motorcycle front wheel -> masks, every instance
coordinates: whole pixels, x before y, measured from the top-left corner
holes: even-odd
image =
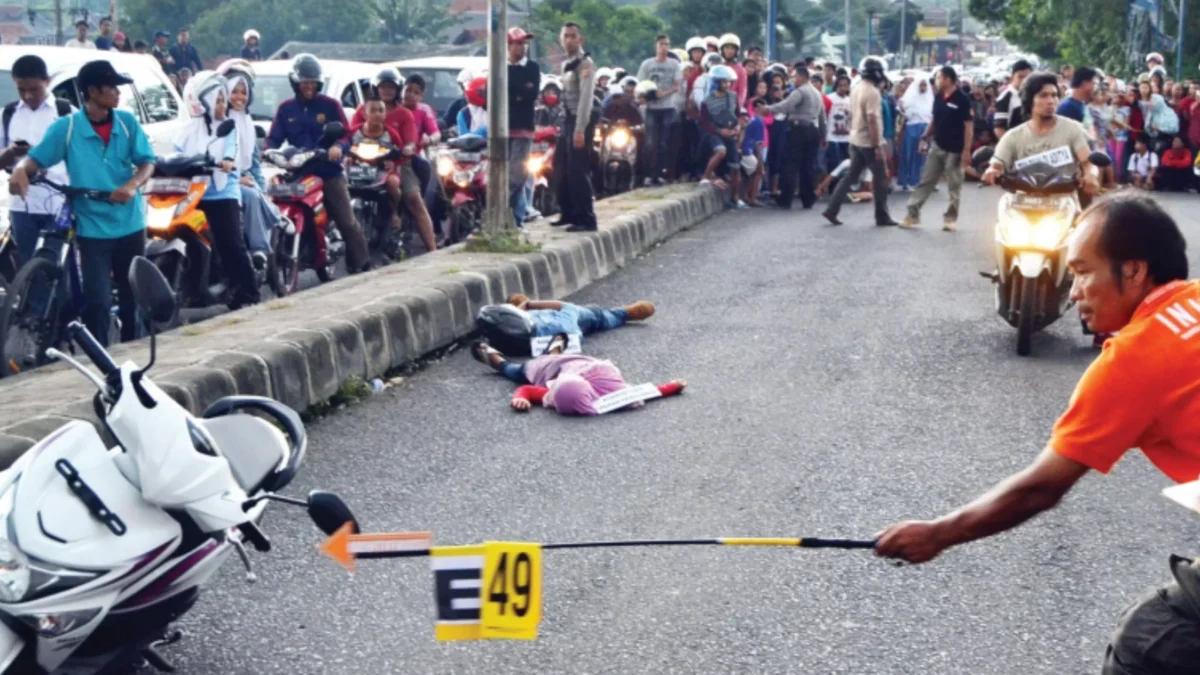
[[[1038,279],[1030,279],[1022,277],[1020,280],[1021,284],[1021,289],[1017,329],[1018,333],[1017,340],[1017,353],[1021,356],[1028,356],[1031,352],[1033,335],[1036,317]]]
[[[38,367],[47,363],[46,349],[55,346],[58,331],[60,303],[56,297],[61,271],[55,262],[40,256],[35,256],[18,271],[0,309],[0,377],[19,373],[26,369]]]
[[[272,245],[277,273],[269,278],[273,291],[277,297],[283,297],[289,295],[297,289],[300,270],[298,259],[295,255],[295,241],[299,234],[286,234],[278,227],[272,237]]]

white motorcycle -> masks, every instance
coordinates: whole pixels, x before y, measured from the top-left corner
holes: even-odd
[[[95,411],[118,445],[109,449],[94,426],[82,421],[67,423],[28,451],[0,476],[0,623],[0,673],[116,674],[147,665],[168,673],[174,668],[155,648],[181,640],[182,632],[169,626],[196,602],[201,588],[235,550],[246,567],[248,582],[256,580],[243,541],[265,552],[271,545],[257,525],[269,500],[305,506],[316,524],[331,533],[354,518],[344,503],[333,493],[314,491],[306,501],[275,495],[295,477],[306,451],[306,433],[297,413],[266,397],[233,396],[214,403],[201,418],[194,417],[145,376],[156,354],[152,327],[150,365],[140,369],[131,362],[118,366],[84,326],[76,322],[67,328],[72,340],[100,371],[102,378],[74,358],[52,349],[52,357],[65,360],[96,386]],[[175,295],[154,264],[139,256],[130,269],[130,280],[143,314],[160,325],[175,314]]]
[[[1068,237],[1080,212],[1077,180],[1046,164],[1034,164],[1000,177],[998,184],[1007,192],[998,203],[999,218],[995,228],[996,272],[980,274],[996,283],[996,307],[1000,316],[1017,329],[1017,354],[1024,356],[1030,354],[1033,333],[1046,327],[1061,317],[1073,304],[1069,298],[1073,278],[1067,269],[1066,252]]]

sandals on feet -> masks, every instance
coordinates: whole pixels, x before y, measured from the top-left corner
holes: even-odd
[[[488,345],[485,340],[480,340],[473,343],[470,350],[472,357],[476,360],[490,367],[494,367],[491,361],[491,356],[501,356],[501,353]]]

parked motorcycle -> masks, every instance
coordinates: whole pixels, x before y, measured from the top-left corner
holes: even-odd
[[[1037,163],[1000,176],[998,183],[1006,192],[998,204],[999,218],[995,228],[995,248],[997,272],[980,274],[996,283],[996,303],[998,314],[1017,330],[1017,354],[1024,356],[1031,352],[1032,333],[1043,329],[1061,317],[1073,304],[1069,298],[1073,278],[1067,269],[1066,250],[1068,237],[1080,212],[1078,197],[1078,180],[1045,163]]]
[[[100,372],[53,348],[50,355],[67,362],[96,386],[95,409],[118,444],[109,449],[91,423],[71,421],[32,447],[0,475],[0,516],[6,525],[0,531],[0,671],[6,675],[41,673],[116,674],[147,665],[168,673],[173,667],[157,649],[183,638],[170,624],[187,612],[230,554],[236,552],[247,570],[247,582],[255,579],[244,542],[265,553],[271,545],[258,525],[269,500],[306,506],[320,528],[335,530],[338,523],[355,522],[342,500],[332,493],[314,492],[304,501],[274,494],[296,477],[308,443],[303,425],[296,412],[269,398],[232,396],[215,402],[200,419],[193,416],[146,377],[155,360],[156,344],[152,327],[149,365],[139,369],[132,361],[119,366],[81,323],[69,324],[71,340]],[[143,315],[160,324],[177,312],[175,294],[155,264],[139,256],[129,270],[130,282]]]
[[[450,214],[447,234],[451,244],[465,240],[467,236],[477,229],[482,221],[483,211],[486,201],[487,177],[486,139],[476,135],[470,134],[457,137],[443,144],[439,151],[436,166],[438,174],[443,183],[447,198],[450,202]]]
[[[180,306],[206,307],[229,302],[231,289],[221,261],[215,249],[206,215],[200,208],[201,201],[206,193],[212,171],[219,168],[218,163],[206,155],[185,155],[178,154],[160,158],[156,163],[154,176],[145,187],[148,242],[145,255],[160,268],[180,300]],[[263,270],[255,270],[256,285],[267,283],[278,297],[289,293],[275,260],[272,256]],[[278,244],[279,233],[274,231],[272,245]],[[218,133],[226,130],[223,123]]]
[[[555,127],[541,127],[535,131],[532,148],[526,164],[527,173],[535,180],[532,206],[545,216],[555,215],[558,211],[556,184],[552,178],[557,136],[560,131]]]
[[[414,222],[405,209],[401,209],[402,228],[398,233],[392,226],[392,211],[386,185],[388,173],[384,164],[401,159],[400,150],[389,150],[375,142],[363,142],[351,148],[350,156],[353,161],[346,167],[347,179],[354,214],[363,229],[370,250],[380,251],[391,260],[397,261],[411,254],[411,246],[414,229]]]
[[[325,125],[323,136],[318,148],[313,150],[302,150],[295,148],[266,150],[263,154],[265,161],[285,171],[267,185],[267,196],[275,202],[283,217],[278,245],[272,246],[283,285],[290,292],[297,290],[301,269],[314,269],[322,282],[328,282],[334,277],[336,264],[344,254],[344,243],[336,228],[329,228],[329,216],[324,207],[323,180],[310,172],[320,162],[328,161],[327,150],[345,136],[345,128],[339,121]]]
[[[603,181],[603,191],[610,195],[619,194],[633,189],[636,175],[638,148],[637,134],[643,129],[640,125],[631,127],[624,119],[613,123],[602,122],[604,138],[600,153]]]

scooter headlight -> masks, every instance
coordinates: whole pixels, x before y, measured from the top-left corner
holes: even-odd
[[[470,182],[470,174],[465,171],[459,171],[454,174],[454,182],[461,188],[466,188]]]
[[[544,158],[540,156],[534,156],[527,159],[526,169],[528,174],[534,175],[540,173],[544,165]]]
[[[1000,203],[1001,233],[1004,242],[1008,247],[1052,251],[1060,247],[1071,229],[1075,210],[1072,201],[1068,198],[1041,198],[1036,208],[1029,208],[1028,203],[1032,198],[1007,195]]]
[[[611,146],[617,149],[622,149],[630,142],[630,134],[628,130],[621,128],[617,128],[610,136]]]
[[[0,602],[15,603],[22,601],[30,588],[31,570],[27,556],[8,540],[0,539]]]
[[[440,155],[437,160],[437,169],[439,176],[446,177],[450,176],[454,171],[455,166],[452,157],[445,155]]]

